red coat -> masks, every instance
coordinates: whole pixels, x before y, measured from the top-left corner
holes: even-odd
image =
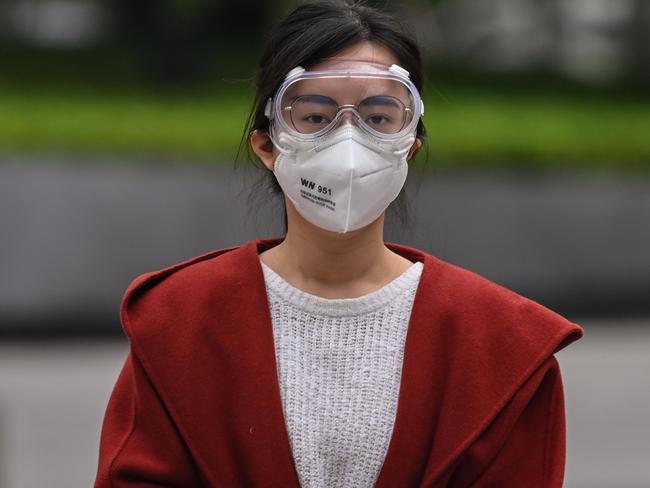
[[[211,252],[160,271],[142,275],[129,286],[122,304],[121,318],[132,347],[108,404],[102,432],[96,488],[149,487],[299,487],[282,410],[270,314],[258,253],[281,241],[254,241],[241,247]],[[565,458],[565,425],[562,380],[554,353],[582,336],[582,328],[540,305],[468,271],[413,248],[389,244],[390,248],[410,260],[425,262],[406,338],[402,378],[395,424],[386,458],[376,485],[380,488],[427,487],[562,487]]]

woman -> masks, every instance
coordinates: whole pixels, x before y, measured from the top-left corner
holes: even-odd
[[[317,2],[298,6],[276,30],[260,63],[257,95],[249,129],[250,146],[286,203],[287,232],[283,239],[257,241],[235,248],[216,251],[136,279],[128,289],[120,312],[132,348],[110,399],[103,427],[96,487],[170,486],[179,487],[325,486],[430,487],[561,487],[563,478],[565,433],[562,382],[555,352],[582,336],[582,329],[538,304],[471,273],[414,248],[383,243],[384,210],[401,192],[410,160],[424,142],[421,63],[418,48],[392,16],[355,3]]]

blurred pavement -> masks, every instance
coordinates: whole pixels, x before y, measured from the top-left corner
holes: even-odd
[[[105,406],[127,350],[126,342],[70,341],[64,342],[17,342],[0,344],[0,488],[70,488],[91,486],[95,474],[100,430]],[[578,321],[586,328],[586,337],[558,354],[565,386],[568,432],[566,488],[646,488],[650,486],[650,329],[650,320],[621,322]]]

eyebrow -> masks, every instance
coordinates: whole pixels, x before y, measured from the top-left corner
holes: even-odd
[[[386,95],[374,95],[361,100],[360,105],[366,105],[370,104],[374,106],[399,106],[399,105],[394,97]],[[304,95],[299,95],[292,100],[292,103],[299,98],[306,102],[321,105],[328,105],[337,106],[339,103],[330,97],[324,95],[310,94],[306,94]]]
[[[325,105],[337,105],[337,102],[331,98],[323,95],[309,94],[304,95],[300,95],[295,98],[294,97],[294,101],[299,98],[300,98],[310,103]]]
[[[395,97],[390,96],[386,95],[376,95],[365,98],[360,104],[366,104],[370,100],[372,105],[385,105],[400,106],[397,102]]]

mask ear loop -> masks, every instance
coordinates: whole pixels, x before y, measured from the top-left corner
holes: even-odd
[[[279,140],[273,135],[273,131],[271,129],[268,134],[269,139],[271,140],[275,148],[282,154],[286,156],[289,155],[293,155],[298,151],[295,149],[290,149],[282,146]]]

